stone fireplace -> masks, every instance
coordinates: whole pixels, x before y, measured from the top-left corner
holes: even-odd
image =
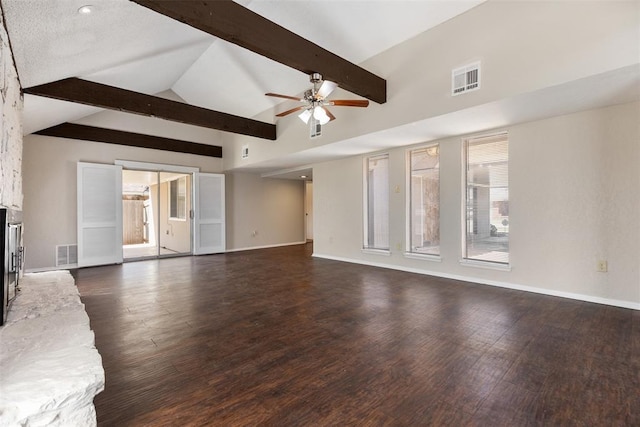
[[[23,97],[4,21],[4,14],[0,3],[0,135],[0,208],[4,262],[2,273],[4,283],[2,301],[0,338],[0,425],[36,425],[59,426],[77,425],[88,426],[97,425],[93,397],[104,388],[104,372],[85,310],[70,272],[54,272],[22,275],[21,269],[23,252],[21,248],[23,199],[22,180],[23,127],[22,122]],[[16,296],[18,282],[22,284],[20,293]]]

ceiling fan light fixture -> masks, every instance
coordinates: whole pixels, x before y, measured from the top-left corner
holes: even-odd
[[[329,122],[330,118],[327,114],[324,108],[320,106],[316,106],[314,109],[313,116],[315,119],[319,121],[321,125],[323,125]]]
[[[312,115],[315,119],[311,122],[314,127],[317,124],[324,125],[337,118],[325,107],[329,106],[362,107],[366,107],[370,104],[368,100],[351,100],[347,99],[335,100],[328,100],[326,97],[338,87],[336,83],[322,79],[322,75],[318,73],[314,73],[310,75],[310,79],[313,86],[305,91],[303,97],[285,95],[269,92],[264,95],[297,101],[304,104],[274,115],[279,118],[287,116],[296,112],[303,111],[298,116],[305,124],[309,124]]]
[[[309,109],[307,109],[297,116],[306,124],[308,123],[310,118],[312,115],[312,114]]]
[[[93,6],[91,5],[82,5],[77,11],[79,14],[84,15],[88,15],[92,13],[93,11]]]
[[[317,96],[322,99],[326,98],[327,97],[336,89],[338,85],[335,83],[331,81],[326,80],[324,81],[323,81],[318,91]]]

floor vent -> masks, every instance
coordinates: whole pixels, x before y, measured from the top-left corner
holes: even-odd
[[[56,267],[62,266],[73,265],[77,265],[78,260],[77,251],[77,244],[71,244],[67,245],[56,245]]]
[[[460,95],[460,94],[479,89],[480,87],[480,62],[477,62],[452,70],[452,96]]]

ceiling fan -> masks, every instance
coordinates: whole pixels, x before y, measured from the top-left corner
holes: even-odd
[[[273,93],[266,93],[266,96],[276,97],[298,101],[305,104],[275,115],[281,117],[303,110],[298,116],[303,122],[308,123],[311,117],[323,125],[336,118],[326,107],[333,106],[366,107],[370,104],[368,100],[328,100],[326,99],[338,85],[335,83],[327,80],[323,80],[321,74],[317,73],[310,74],[310,81],[313,85],[311,89],[305,90],[303,98]]]

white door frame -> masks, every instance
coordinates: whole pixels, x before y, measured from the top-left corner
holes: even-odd
[[[305,229],[305,241],[312,241],[314,237],[313,230],[313,181],[305,181],[304,194],[304,201],[305,223],[304,221]]]
[[[163,172],[191,173],[192,177],[191,195],[193,216],[191,223],[192,243],[192,254],[197,255],[226,252],[225,195],[225,178],[224,174],[207,173],[201,173],[199,168],[164,164],[121,160],[116,160],[115,164],[127,169]],[[200,182],[201,177],[206,179],[206,177],[214,177],[221,178],[222,186],[220,190],[218,203],[220,203],[221,215],[219,218],[202,218],[201,214]],[[208,246],[203,246],[201,236],[204,229],[208,225],[215,224],[221,226],[221,239],[216,245]]]

